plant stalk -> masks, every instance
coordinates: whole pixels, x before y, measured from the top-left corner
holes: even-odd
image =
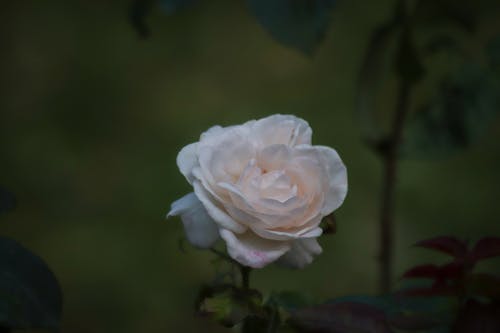
[[[240,266],[241,277],[242,289],[246,290],[250,289],[250,276],[251,268],[246,266],[240,265],[239,268]]]
[[[398,169],[398,154],[401,144],[404,125],[408,113],[411,88],[411,83],[401,77],[400,81],[396,107],[391,130],[386,149],[383,154],[383,178],[381,200],[380,220],[379,269],[379,289],[381,293],[386,293],[390,291],[391,287],[393,270],[394,224],[395,190],[397,181]]]

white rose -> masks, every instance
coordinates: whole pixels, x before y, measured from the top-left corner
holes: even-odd
[[[229,255],[243,265],[260,268],[279,259],[280,263],[294,267],[302,267],[312,262],[313,255],[320,254],[322,250],[316,239],[323,232],[319,225],[323,217],[331,213],[341,205],[347,193],[347,175],[346,168],[335,150],[328,147],[311,145],[312,130],[306,121],[291,115],[273,115],[263,119],[250,121],[242,125],[225,127],[215,126],[202,134],[199,141],[183,148],[177,156],[177,165],[195,191],[172,203],[168,216],[181,215],[188,241],[199,248],[210,248],[221,237],[226,243]]]

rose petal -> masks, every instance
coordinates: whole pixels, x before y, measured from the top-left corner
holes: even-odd
[[[255,233],[264,238],[272,240],[282,240],[280,241],[306,238],[319,237],[322,233],[322,229],[317,226],[319,224],[315,220],[308,225],[301,226],[297,228],[291,228],[287,230],[277,230],[267,229],[256,227],[252,227],[252,229]]]
[[[290,250],[277,261],[278,264],[288,267],[293,268],[303,268],[309,264],[313,262],[314,255],[319,255],[322,251],[321,247],[315,238],[311,238],[309,239],[305,239],[297,240],[293,242]]]
[[[273,144],[284,144],[292,147],[299,144],[311,144],[312,131],[308,123],[303,119],[290,115],[286,115],[276,114],[256,121],[253,125],[253,129],[251,134],[258,146],[265,146]]]
[[[334,149],[324,146],[313,146],[320,154],[326,167],[329,178],[328,180],[329,186],[325,199],[325,203],[321,212],[324,216],[328,215],[338,208],[343,202],[346,196],[348,187],[347,171],[346,168],[338,154]]]
[[[192,174],[192,169],[198,165],[197,150],[197,143],[193,143],[188,145],[181,149],[181,150],[177,156],[177,160],[176,161],[180,171],[186,178],[191,185],[194,177]]]
[[[250,231],[242,234],[237,235],[230,231],[225,229],[220,229],[220,235],[226,242],[229,255],[234,259],[243,265],[255,268],[261,268],[276,260],[290,249],[290,245],[288,242],[272,241],[261,238]]]
[[[229,202],[223,202],[225,209],[236,219],[242,223],[253,228],[275,228],[290,224],[294,216],[303,216],[301,214],[307,207],[303,205],[299,206],[297,200],[292,199],[284,203],[273,201],[274,207],[269,200],[257,198],[259,201],[252,202],[232,184],[224,183],[219,183],[218,186],[226,190],[230,198]]]
[[[257,161],[260,168],[266,171],[276,170],[280,170],[284,169],[289,161],[291,154],[290,149],[287,145],[281,144],[273,144],[266,147],[259,152],[257,157]]]
[[[225,128],[215,129],[210,132],[220,133],[219,135],[211,134],[204,135],[199,143],[198,152],[198,158],[202,175],[209,184],[213,185],[217,182],[224,181],[236,181],[250,159],[254,158],[256,154],[252,143],[247,140],[249,133],[249,129],[241,126],[233,126],[230,128]]]
[[[219,236],[218,227],[210,217],[202,204],[194,193],[190,193],[172,203],[170,212],[168,213],[167,217],[180,215],[188,241],[194,246],[200,248],[210,248],[218,240]]]
[[[248,228],[241,224],[236,221],[224,211],[215,204],[213,198],[198,180],[194,180],[193,185],[194,189],[197,196],[204,206],[210,216],[220,227],[225,228],[237,233],[242,233]]]
[[[238,136],[242,138],[248,137],[250,133],[250,129],[255,120],[254,120],[242,125],[237,125],[224,127],[218,126],[214,126],[202,134],[199,142],[201,146],[209,146],[214,147],[218,146],[221,142],[226,141]]]

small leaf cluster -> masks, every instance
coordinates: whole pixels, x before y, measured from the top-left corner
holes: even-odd
[[[307,55],[312,55],[323,40],[330,22],[332,9],[333,9],[337,0],[318,0],[314,1],[306,0],[275,0],[271,1],[263,0],[246,0],[247,7],[262,27],[267,30],[274,39],[285,46],[293,48]],[[136,0],[133,4],[130,16],[131,22],[139,34],[144,37],[149,35],[149,29],[145,21],[155,2],[152,0]],[[198,1],[194,0],[159,0],[157,1],[167,14],[172,14]]]
[[[486,237],[479,240],[471,247],[464,241],[459,240],[453,237],[438,237],[418,242],[417,246],[441,252],[451,256],[452,260],[441,265],[429,264],[419,265],[412,268],[403,274],[403,278],[408,279],[428,279],[432,282],[430,286],[404,289],[404,294],[419,296],[454,296],[463,298],[466,297],[481,297],[493,300],[500,300],[500,276],[486,273],[478,273],[474,271],[477,263],[483,260],[496,257],[500,257],[500,238],[494,237]]]
[[[372,149],[383,155],[397,151],[400,156],[421,158],[436,157],[456,152],[475,143],[488,128],[500,109],[500,32],[477,44],[473,49],[469,46],[477,34],[478,26],[485,14],[500,10],[500,3],[492,1],[479,1],[421,0],[415,1],[397,0],[392,16],[373,30],[361,65],[356,92],[356,112],[363,138]],[[339,5],[336,0],[246,0],[248,10],[268,33],[279,43],[308,55],[313,55],[327,34],[335,7]],[[198,0],[135,0],[131,9],[130,20],[140,36],[147,36],[150,30],[145,20],[156,3],[169,15],[195,4]],[[396,101],[396,108],[409,109],[400,120],[402,124],[408,118],[403,131],[386,129],[398,122],[385,98],[393,89],[393,80],[398,82],[401,101]],[[433,86],[434,93],[422,100],[412,95],[424,86]],[[436,79],[436,60],[444,57],[448,59],[447,63],[438,66],[450,68]]]
[[[476,30],[484,12],[500,10],[499,3],[473,4],[463,1],[441,1],[421,0],[416,2],[398,1],[392,16],[373,31],[368,44],[358,78],[356,105],[356,112],[364,139],[368,146],[382,156],[396,149],[399,157],[414,158],[432,158],[444,156],[457,152],[477,142],[488,129],[500,110],[500,81],[498,44],[500,39],[500,32],[486,38],[479,36]],[[390,107],[387,97],[393,95],[396,90],[395,111]],[[432,92],[422,94],[426,87],[432,87]],[[403,130],[395,132],[392,128],[397,127],[397,122]]]
[[[427,279],[430,283],[407,286],[388,295],[380,296],[351,296],[338,298],[322,304],[301,308],[291,313],[291,323],[301,332],[379,332],[383,333],[402,332],[448,332],[452,333],[473,332],[493,333],[500,332],[500,277],[489,273],[478,273],[474,271],[476,264],[483,260],[500,256],[500,238],[486,237],[479,240],[472,246],[453,237],[438,237],[418,242],[417,246],[444,253],[451,256],[452,260],[441,265],[427,264],[415,266],[403,274],[402,280]]]

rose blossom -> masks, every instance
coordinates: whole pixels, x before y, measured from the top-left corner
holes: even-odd
[[[307,122],[292,115],[273,115],[266,118],[247,122],[242,125],[225,127],[215,126],[202,134],[199,141],[185,146],[177,155],[177,164],[181,172],[194,188],[193,192],[172,203],[168,216],[180,215],[188,240],[196,247],[209,249],[221,237],[226,243],[229,255],[243,265],[260,268],[279,259],[280,263],[294,267],[302,267],[312,262],[313,255],[320,254],[322,250],[316,239],[323,232],[319,225],[323,217],[331,213],[341,205],[347,193],[347,175],[346,168],[335,150],[325,146],[311,146],[312,131]]]

